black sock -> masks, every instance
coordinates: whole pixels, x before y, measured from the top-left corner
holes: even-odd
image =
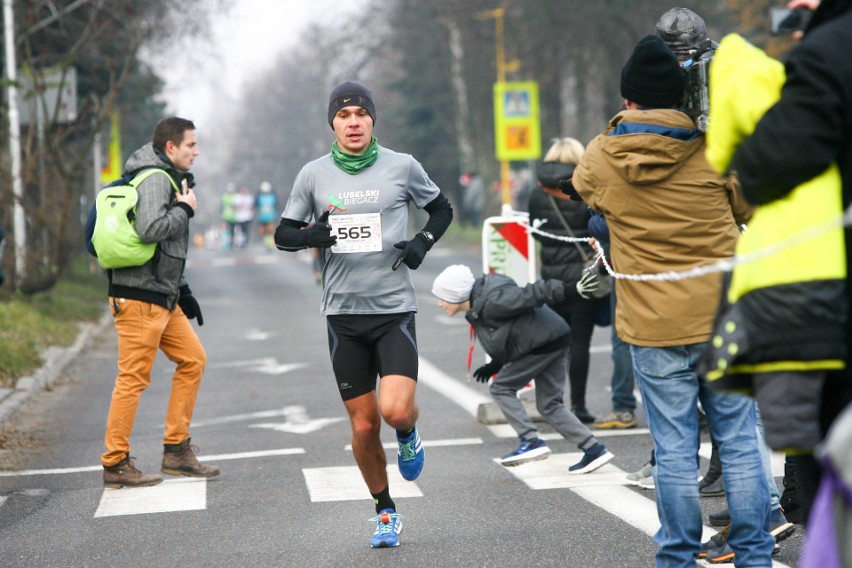
[[[385,489],[378,493],[372,494],[377,514],[386,509],[391,509],[396,510],[394,501],[390,498],[389,487],[385,487]]]
[[[398,430],[396,430],[396,431],[398,438],[402,439],[406,438],[411,435],[414,431],[414,427],[406,431]]]

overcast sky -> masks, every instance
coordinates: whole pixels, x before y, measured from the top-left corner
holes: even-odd
[[[254,78],[273,65],[280,53],[295,43],[307,25],[318,22],[345,22],[345,14],[355,8],[357,0],[234,0],[234,6],[230,11],[213,18],[212,42],[188,48],[187,56],[172,58],[170,67],[161,74],[166,80],[165,98],[170,110],[199,123],[204,123],[214,111],[223,109],[238,96],[245,81]]]

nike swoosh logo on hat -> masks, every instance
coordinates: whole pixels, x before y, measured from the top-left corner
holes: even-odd
[[[345,103],[349,103],[347,102],[351,101],[351,98],[345,98],[347,99],[343,99],[344,104]]]

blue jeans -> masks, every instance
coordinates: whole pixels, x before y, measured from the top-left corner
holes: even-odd
[[[613,323],[611,327],[611,339],[612,347],[611,358],[613,365],[613,371],[611,380],[612,396],[612,410],[617,411],[635,411],[637,404],[633,391],[635,382],[630,350],[630,346],[618,337],[615,324],[615,312],[617,300],[614,286],[610,295],[611,311]]]
[[[695,567],[695,554],[701,550],[702,518],[697,479],[698,424],[697,401],[701,400],[713,437],[718,443],[727,498],[732,524],[728,542],[736,555],[736,567],[770,567],[774,538],[768,533],[770,498],[764,469],[758,449],[755,405],[753,400],[744,396],[718,393],[709,389],[707,383],[695,373],[694,368],[705,348],[705,344],[690,345],[658,348],[631,346],[634,368],[655,445],[657,466],[655,470],[656,500],[661,527],[655,536],[657,567]]]

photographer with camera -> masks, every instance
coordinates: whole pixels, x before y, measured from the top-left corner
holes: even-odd
[[[657,565],[694,566],[695,557],[702,554],[702,517],[697,480],[698,423],[697,402],[702,401],[713,437],[719,442],[732,521],[728,542],[740,565],[770,566],[774,540],[766,530],[770,501],[759,455],[754,401],[743,397],[712,392],[694,369],[709,340],[720,291],[718,274],[685,280],[669,281],[616,280],[618,301],[615,324],[620,337],[630,345],[636,379],[640,389],[656,451],[655,494],[662,527],[655,536]],[[591,141],[573,176],[573,186],[589,206],[605,215],[610,232],[612,261],[615,271],[632,274],[650,274],[683,270],[732,256],[738,235],[737,224],[747,221],[751,209],[739,198],[734,182],[713,172],[704,155],[704,135],[680,108],[686,79],[675,55],[657,35],[648,35],[638,43],[621,73],[621,92],[627,108],[612,118],[606,131]]]

